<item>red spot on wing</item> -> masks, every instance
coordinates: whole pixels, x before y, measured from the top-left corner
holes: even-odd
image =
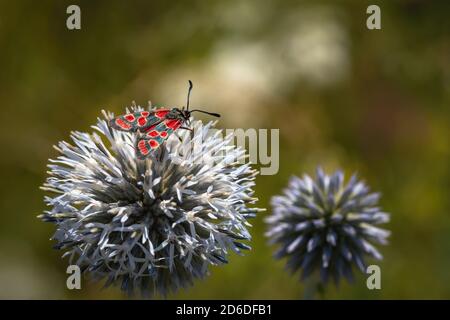
[[[147,123],[147,119],[144,117],[139,117],[138,120],[138,125],[142,127],[143,126]]]
[[[153,149],[157,148],[159,145],[159,144],[156,140],[150,139],[149,142],[150,147]]]
[[[131,126],[132,125],[128,124],[120,118],[118,118],[117,120],[116,118],[116,122],[115,120],[117,126],[121,127],[123,129],[127,130],[131,128]]]
[[[148,117],[150,114],[150,112],[148,111],[142,111],[141,114],[142,117]]]
[[[169,134],[165,131],[162,131],[160,134],[161,137],[166,138],[168,135]]]
[[[145,156],[146,155],[148,155],[149,151],[149,150],[146,145],[146,141],[144,140],[140,140],[137,145],[138,148],[140,153]]]
[[[165,117],[168,112],[169,114],[169,110],[163,109],[165,110],[162,110],[155,112],[155,116],[159,118],[160,118],[160,119]]]
[[[127,121],[132,122],[135,120],[135,116],[132,114],[126,114],[128,115],[124,115],[126,116],[124,117]]]
[[[175,119],[168,119],[170,120],[166,120],[165,123],[166,127],[170,128],[174,130],[178,129],[181,126],[182,122],[181,120]]]
[[[157,131],[153,130],[149,132],[148,133],[147,135],[151,137],[157,137],[159,134]]]

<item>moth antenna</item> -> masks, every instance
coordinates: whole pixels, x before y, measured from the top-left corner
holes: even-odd
[[[187,97],[186,109],[189,110],[190,96],[191,92],[193,88],[193,84],[191,80],[188,80],[189,85]]]
[[[191,113],[194,112],[199,112],[210,115],[216,117],[220,117],[220,114],[216,113],[213,113],[201,110],[195,109],[196,110],[192,110]]]
[[[148,108],[150,108],[151,110],[152,106],[152,103],[149,99],[148,104]]]

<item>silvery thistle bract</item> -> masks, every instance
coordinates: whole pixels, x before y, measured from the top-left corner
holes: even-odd
[[[318,167],[315,180],[306,174],[302,178],[292,177],[283,195],[273,197],[271,202],[274,213],[265,219],[269,227],[266,235],[271,243],[280,246],[275,254],[275,258],[287,257],[287,268],[294,272],[301,269],[301,278],[305,279],[315,272],[319,272],[321,282],[326,283],[331,276],[337,284],[342,276],[352,281],[352,266],[355,265],[361,272],[366,273],[365,257],[369,256],[379,261],[383,257],[373,244],[386,244],[390,232],[376,226],[389,221],[389,214],[382,211],[377,205],[380,195],[369,191],[369,188],[354,175],[347,184],[344,184],[344,174],[339,170],[329,177]]]
[[[146,160],[139,160],[135,155],[134,143],[137,134],[117,131],[108,127],[108,120],[113,118],[113,114],[104,112],[105,119],[98,119],[94,134],[75,132],[71,134],[73,144],[61,141],[56,148],[60,154],[56,160],[50,160],[48,178],[42,188],[53,194],[44,198],[50,209],[40,216],[42,220],[56,224],[55,247],[65,251],[64,257],[69,257],[71,264],[76,264],[95,280],[105,279],[105,286],[119,284],[124,291],[131,293],[139,289],[145,297],[157,294],[165,295],[192,284],[194,279],[206,276],[210,265],[225,265],[230,250],[240,254],[242,249],[251,248],[243,242],[250,239],[248,218],[253,218],[260,209],[248,207],[257,201],[253,196],[254,179],[257,173],[248,163],[244,163],[245,151],[232,145],[232,136],[222,137],[221,130],[212,135],[207,132],[214,127],[214,121],[204,125],[199,121],[192,121],[193,135],[188,130],[178,130],[179,140],[174,134]],[[144,110],[137,106],[133,111]]]

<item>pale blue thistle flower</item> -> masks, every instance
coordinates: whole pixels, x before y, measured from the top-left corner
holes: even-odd
[[[56,148],[61,155],[55,160],[50,160],[50,172],[43,189],[55,195],[45,197],[45,201],[51,209],[39,217],[43,220],[56,224],[55,247],[66,251],[63,257],[70,257],[70,263],[79,265],[83,271],[97,280],[106,279],[106,285],[119,284],[124,291],[133,292],[140,289],[143,295],[166,294],[191,285],[194,279],[206,276],[210,265],[225,265],[230,250],[240,254],[241,250],[251,248],[242,241],[251,240],[247,219],[255,216],[260,209],[248,207],[257,201],[253,196],[254,179],[257,173],[248,163],[244,164],[245,150],[230,145],[232,136],[208,135],[208,130],[214,126],[215,121],[204,125],[199,121],[192,121],[193,135],[188,130],[177,130],[181,141],[174,134],[153,154],[146,160],[138,160],[134,149],[136,134],[117,131],[109,127],[107,120],[113,118],[113,114],[104,112],[105,119],[98,119],[97,125],[92,127],[99,133],[72,132],[71,136],[73,143],[60,142]],[[206,155],[215,162],[198,163],[200,158]],[[197,143],[197,148],[191,149],[191,143]],[[144,110],[139,107],[135,111]]]
[[[376,193],[370,193],[369,188],[354,175],[345,186],[344,181],[344,174],[339,170],[329,177],[318,167],[315,179],[305,174],[302,179],[294,176],[290,179],[289,186],[284,191],[284,195],[273,197],[271,202],[273,210],[272,215],[267,218],[268,230],[266,234],[272,244],[278,244],[279,248],[275,254],[276,258],[288,257],[287,268],[294,272],[301,269],[301,278],[305,279],[314,272],[320,272],[321,283],[326,283],[331,276],[337,284],[342,276],[352,281],[352,268],[355,264],[361,272],[366,273],[365,257],[369,256],[379,261],[383,257],[373,244],[386,244],[390,232],[376,226],[388,222],[390,215],[382,211],[377,205],[380,195]]]

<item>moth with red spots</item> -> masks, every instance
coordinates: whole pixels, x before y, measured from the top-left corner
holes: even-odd
[[[136,140],[136,146],[135,144],[136,153],[139,159],[144,159],[160,146],[171,134],[180,129],[193,130],[190,128],[182,126],[189,121],[192,112],[200,112],[220,118],[219,114],[196,109],[194,110],[189,110],[189,99],[191,91],[193,87],[192,83],[189,79],[189,85],[186,109],[183,106],[181,109],[176,107],[170,109],[164,108],[148,111],[140,111],[123,115],[113,119],[109,123],[110,127],[120,131],[133,132],[140,132],[141,134]]]

